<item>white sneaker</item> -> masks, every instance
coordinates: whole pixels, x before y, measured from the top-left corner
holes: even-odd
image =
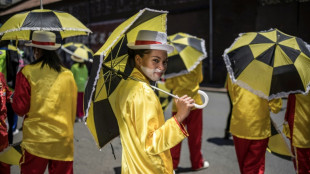
[[[18,131],[17,127],[13,133],[13,135],[15,135],[19,133],[19,129]]]
[[[208,161],[204,161],[203,166],[201,168],[195,169],[195,171],[204,170],[202,169],[207,169],[209,166],[209,162]]]

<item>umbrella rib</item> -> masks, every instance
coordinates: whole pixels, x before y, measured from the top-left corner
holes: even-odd
[[[105,80],[102,86],[101,86],[99,91],[98,92],[97,97],[96,95],[94,100],[96,100],[100,93],[103,88],[104,84],[105,86]],[[102,77],[103,79],[105,75],[106,76],[107,75],[108,77],[109,73],[112,73],[109,71],[105,73],[104,73]]]

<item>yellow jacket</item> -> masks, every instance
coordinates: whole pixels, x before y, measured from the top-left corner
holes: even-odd
[[[271,136],[270,110],[275,113],[279,112],[282,106],[282,99],[275,99],[268,102],[268,100],[261,98],[245,89],[237,85],[232,83],[229,77],[227,83],[229,94],[231,98],[233,104],[231,121],[230,126],[230,132],[235,136],[240,138],[258,140],[267,138]]]
[[[53,70],[46,65],[41,69],[41,62],[33,65],[26,65],[17,76],[15,91],[12,104],[14,111],[21,115],[26,115],[23,124],[23,138],[21,146],[30,153],[37,156],[48,159],[66,161],[73,161],[73,129],[76,112],[77,88],[72,74],[69,69],[62,68],[62,71],[59,73]]]
[[[286,119],[289,123],[293,123],[289,127],[286,123],[284,126],[284,131],[288,137],[292,137],[292,145],[299,148],[310,148],[310,92],[308,95],[298,94],[293,94],[289,95],[287,104]],[[291,128],[291,132],[289,128]]]
[[[172,93],[181,97],[184,95],[187,95],[191,97],[195,100],[195,103],[200,105],[203,104],[201,97],[198,93],[199,88],[199,84],[203,81],[202,66],[202,61],[196,68],[189,73],[184,75],[179,76],[172,78],[166,79],[166,80],[165,84],[168,89],[172,90]],[[175,102],[173,102],[172,112],[177,112],[176,105],[175,107]]]
[[[133,174],[172,174],[173,170],[172,159],[170,153],[170,149],[182,141],[188,134],[182,125],[181,127],[173,116],[165,122],[161,105],[156,95],[149,85],[149,83],[139,70],[134,69],[131,76],[142,81],[142,82],[130,79],[124,80],[119,84],[116,90],[118,93],[115,100],[111,104],[119,125],[120,137],[122,144],[122,174],[132,173]]]

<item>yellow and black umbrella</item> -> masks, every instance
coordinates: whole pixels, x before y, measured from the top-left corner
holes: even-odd
[[[268,142],[267,151],[274,155],[287,160],[291,160],[295,157],[294,156],[291,151],[290,146],[288,142],[286,142],[285,138],[282,132],[278,129],[276,124],[275,123],[271,117],[271,135],[269,138]]]
[[[158,90],[155,90],[155,92],[158,97],[162,107],[162,109],[164,112],[167,108],[173,97],[169,95],[168,94]],[[172,91],[166,88],[165,83],[164,81],[158,81],[157,83],[157,87],[165,91],[172,93]]]
[[[286,96],[291,93],[307,93],[310,88],[310,75],[309,71],[310,63],[310,53],[305,42],[301,39],[284,33],[276,29],[271,29],[271,30],[259,32],[252,32],[241,34],[235,41],[230,48],[226,49],[224,55],[223,55],[226,66],[232,81],[263,98],[270,100],[274,98],[278,98]]]
[[[65,38],[80,35],[87,35],[92,32],[83,24],[77,19],[70,14],[65,12],[58,11],[45,9],[35,9],[35,10],[24,12],[19,13],[15,15],[10,18],[1,26],[0,30],[0,34],[1,40],[30,40],[30,38],[32,31],[41,30],[46,31],[50,31],[55,32],[58,37]]]
[[[93,51],[90,49],[85,45],[81,43],[76,43],[70,42],[65,44],[60,48],[66,52],[75,57],[71,57],[76,60],[74,61],[81,62],[85,62],[85,61],[89,62],[93,62],[92,57],[93,59]]]
[[[173,47],[174,45],[174,51],[168,55],[169,59],[168,60],[168,65],[167,69],[165,73],[165,78],[170,78],[189,73],[191,71],[196,68],[199,63],[208,56],[205,47],[205,43],[204,39],[198,38],[194,36],[184,33],[177,33],[168,37],[168,41]]]
[[[1,152],[0,153],[0,161],[7,164],[15,165],[19,165],[19,161],[22,155],[22,151],[20,146],[21,142],[17,143],[16,143],[9,146]]]
[[[166,32],[166,23],[167,11],[159,11],[145,8],[119,25],[111,34],[105,43],[94,55],[94,61],[88,83],[85,91],[84,108],[87,118],[86,123],[99,148],[101,148],[113,139],[119,135],[119,130],[116,118],[113,112],[113,105],[111,105],[117,94],[117,86],[124,81],[123,79],[128,77],[134,68],[127,63],[128,56],[127,51],[128,51],[127,42],[134,42],[134,41],[139,30],[151,30],[155,31]]]

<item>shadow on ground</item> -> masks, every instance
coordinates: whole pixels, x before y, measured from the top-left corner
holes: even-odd
[[[115,174],[121,174],[121,167],[115,167],[114,170]]]
[[[215,137],[207,139],[208,142],[213,143],[219,146],[232,145],[232,146],[234,145],[233,140],[229,139],[225,139],[220,137]]]

